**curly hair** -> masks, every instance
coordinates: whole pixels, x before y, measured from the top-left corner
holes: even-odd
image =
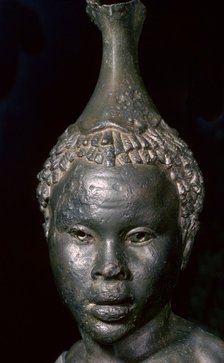
[[[87,160],[91,163],[111,167],[121,166],[127,164],[146,164],[155,165],[163,169],[176,187],[180,202],[180,222],[183,240],[186,236],[192,240],[194,237],[199,225],[198,217],[202,207],[204,193],[203,186],[203,178],[197,163],[185,142],[178,137],[176,130],[172,129],[162,120],[154,127],[148,126],[146,130],[141,133],[130,131],[126,131],[121,128],[115,127],[108,127],[83,134],[78,128],[74,133],[72,126],[65,131],[51,151],[42,171],[37,175],[40,182],[37,191],[37,195],[41,209],[45,216],[46,221],[48,218],[48,207],[53,188],[61,179],[71,166],[74,161],[79,159],[83,159]]]

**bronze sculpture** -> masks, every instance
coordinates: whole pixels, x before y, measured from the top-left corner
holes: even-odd
[[[224,347],[221,341],[173,314],[170,307],[170,300],[180,272],[186,265],[198,226],[198,219],[203,199],[203,180],[198,166],[186,144],[163,121],[144,88],[138,71],[137,46],[145,15],[145,8],[139,0],[132,0],[118,4],[102,5],[99,0],[87,0],[87,11],[102,32],[104,49],[100,76],[92,98],[77,122],[67,129],[53,149],[39,177],[38,198],[45,217],[45,231],[49,244],[49,252],[53,271],[60,294],[77,321],[83,339],[59,358],[57,362],[202,362],[222,362],[224,358]]]

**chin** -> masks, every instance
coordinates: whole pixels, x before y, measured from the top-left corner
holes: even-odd
[[[81,324],[81,330],[84,334],[82,335],[87,335],[100,344],[107,345],[113,344],[120,340],[128,334],[130,333],[130,332],[134,327],[134,323],[116,322],[112,322],[112,323],[100,321],[96,321],[92,324],[88,324],[88,323]]]

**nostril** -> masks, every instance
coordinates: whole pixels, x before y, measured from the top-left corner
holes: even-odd
[[[105,274],[109,276],[113,276],[119,274],[121,271],[122,270],[118,264],[107,264],[109,265],[105,266]]]
[[[91,274],[93,279],[96,279],[102,277],[106,279],[127,279],[128,277],[127,269],[123,266],[121,266],[118,264],[113,264],[109,263],[111,264],[107,264],[104,266],[94,266],[94,267]]]

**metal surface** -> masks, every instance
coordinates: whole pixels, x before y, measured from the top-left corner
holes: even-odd
[[[187,145],[165,124],[143,86],[138,67],[137,46],[145,16],[145,8],[139,0],[134,0],[121,4],[102,5],[96,0],[88,0],[87,12],[103,33],[103,59],[98,83],[89,103],[76,123],[67,129],[51,152],[39,177],[38,198],[45,217],[45,231],[48,241],[51,264],[59,292],[78,324],[83,338],[58,360],[65,363],[77,362],[224,362],[224,345],[218,339],[173,314],[170,307],[170,300],[180,272],[186,265],[198,225],[198,216],[203,202],[203,185],[201,173]]]

